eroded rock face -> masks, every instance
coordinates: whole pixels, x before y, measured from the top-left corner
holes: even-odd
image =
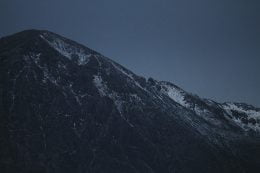
[[[153,173],[170,172],[206,172],[252,172],[259,169],[260,148],[259,133],[259,109],[245,104],[231,103],[222,104],[193,95],[168,82],[157,81],[153,79],[148,80],[135,74],[108,58],[84,46],[53,33],[46,31],[29,30],[7,37],[0,39],[0,162],[0,172],[19,172],[23,173],[34,172],[47,172],[77,173],[88,172],[92,173],[105,172],[118,173],[149,172]]]

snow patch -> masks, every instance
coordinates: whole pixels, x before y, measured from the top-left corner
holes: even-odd
[[[174,87],[175,86],[166,85],[168,84],[164,84],[162,85],[162,89],[161,91],[165,94],[169,96],[172,100],[187,108],[189,107],[189,105],[185,100],[185,93],[179,89]]]
[[[97,89],[98,89],[100,96],[104,97],[105,96],[106,96],[113,100],[114,103],[121,117],[132,127],[134,127],[133,126],[125,116],[124,118],[123,112],[123,108],[125,101],[122,100],[119,94],[109,89],[106,84],[103,80],[101,76],[97,75],[94,75],[94,77],[93,82]]]
[[[246,110],[242,108],[244,107],[240,107],[235,104],[231,103],[226,103],[228,104],[223,105],[223,108],[229,112],[232,110],[242,113],[244,113],[248,115],[250,119],[251,118],[260,118],[260,111],[250,110]]]
[[[101,77],[101,76],[94,75],[94,77],[93,81],[98,90],[100,95],[104,97],[105,95],[106,97],[107,87],[104,83]]]
[[[246,131],[252,129],[250,130],[259,131],[260,133],[260,123],[259,125],[260,117],[260,111],[258,111],[250,109],[245,109],[241,106],[239,106],[233,103],[226,103],[222,105],[223,109],[227,112],[226,113],[233,117],[230,120],[234,122],[243,129],[246,130]],[[236,111],[236,112],[244,114],[248,116],[249,117],[244,117],[234,116],[232,111]],[[251,122],[254,121],[254,123]]]
[[[47,42],[47,43],[61,54],[71,60],[73,60],[73,58],[76,58],[77,60],[78,65],[83,65],[87,64],[91,55],[92,54],[86,54],[86,51],[82,48],[74,46],[71,44],[66,43],[65,41],[57,37],[53,37],[51,41],[47,38],[46,37],[47,34],[43,34],[45,35],[40,35],[41,38]]]

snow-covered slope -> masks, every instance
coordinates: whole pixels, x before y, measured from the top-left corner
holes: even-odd
[[[235,122],[236,124],[240,126],[245,130],[252,130],[260,132],[260,109],[255,108],[252,106],[247,105],[242,103],[224,103],[222,106],[231,117],[231,120]]]
[[[241,103],[226,103],[222,104],[208,99],[203,99],[199,97],[189,93],[174,85],[168,82],[160,82],[161,90],[162,93],[168,96],[173,100],[186,108],[192,111],[199,116],[200,116],[210,123],[219,126],[219,128],[224,125],[226,125],[226,120],[233,124],[241,128],[246,131],[251,130],[256,132],[260,132],[260,109],[255,108],[249,105]],[[218,118],[220,114],[223,118]]]
[[[74,45],[76,44],[68,40],[66,42],[66,39],[61,37],[59,37],[55,34],[48,32],[44,32],[39,36],[45,41],[56,50],[65,57],[69,58],[68,59],[76,61],[79,65],[84,65],[88,63],[89,57],[93,55],[94,52],[92,52],[87,49],[87,50],[83,47],[80,45]]]

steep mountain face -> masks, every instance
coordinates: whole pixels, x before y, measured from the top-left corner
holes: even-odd
[[[131,173],[192,172],[206,173],[211,172],[257,172],[260,168],[260,134],[260,109],[241,103],[226,103],[222,104],[193,95],[168,82],[146,79],[133,73],[110,59],[84,46],[56,34],[46,31],[28,30],[0,39],[0,148],[0,172],[17,172],[70,173],[127,172]]]

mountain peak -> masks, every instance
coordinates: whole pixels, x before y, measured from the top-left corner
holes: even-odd
[[[6,140],[0,140],[0,170],[6,168],[8,172],[128,172],[237,172],[247,170],[251,171],[260,166],[257,162],[260,155],[255,150],[255,146],[259,146],[255,137],[259,137],[260,127],[260,110],[245,104],[230,103],[222,104],[196,96],[169,82],[157,81],[151,78],[147,80],[108,58],[86,47],[71,40],[48,31],[38,30],[26,30],[0,40],[0,136]],[[243,159],[243,153],[247,159]]]
[[[10,49],[15,49],[15,51],[19,51],[22,56],[22,54],[31,53],[39,53],[45,50],[42,50],[42,48],[47,49],[46,46],[48,46],[52,49],[70,60],[77,61],[79,65],[87,64],[86,63],[87,61],[90,56],[95,55],[101,56],[99,53],[81,44],[77,43],[74,41],[52,32],[45,30],[40,30],[32,29],[30,30],[25,30],[15,34],[5,37],[1,38],[0,43],[0,50],[4,51],[7,50],[10,52]]]

